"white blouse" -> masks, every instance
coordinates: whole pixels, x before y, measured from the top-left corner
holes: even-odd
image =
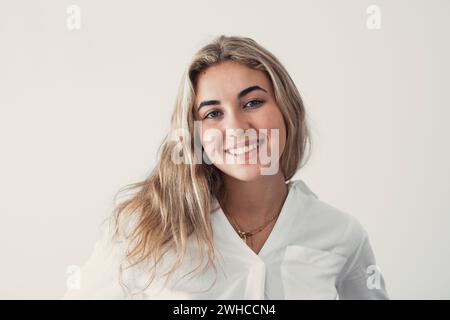
[[[165,285],[163,277],[157,277],[147,289],[132,296],[119,283],[119,265],[125,251],[125,245],[114,244],[109,240],[110,232],[104,231],[102,237],[96,244],[93,252],[80,271],[79,288],[68,289],[62,299],[389,299],[382,274],[376,264],[367,233],[356,218],[335,208],[320,200],[301,179],[288,182],[289,191],[281,211],[269,236],[258,254],[245,244],[235,231],[220,207],[211,216],[216,254],[217,277],[212,267],[201,273],[197,271],[185,276],[199,264],[199,252],[196,241],[192,236],[188,239],[188,255],[169,283]],[[123,280],[130,289],[137,292],[144,287],[149,277],[148,271],[136,267],[123,272]],[[164,258],[163,263],[157,271],[161,274],[169,269],[175,260],[175,255],[170,252]],[[217,205],[217,199],[213,198],[213,205]]]

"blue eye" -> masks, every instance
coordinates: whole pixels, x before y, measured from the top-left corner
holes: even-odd
[[[217,118],[213,116],[214,117],[210,117],[210,115],[218,113],[220,111],[211,111],[213,112],[209,112],[205,117],[205,119],[208,118],[212,119],[213,118]]]
[[[256,104],[251,105],[249,108],[254,108],[258,106],[264,102],[265,101],[259,100],[252,100],[248,102],[245,106],[246,106],[250,104],[255,102]]]
[[[265,102],[262,100],[256,99],[250,101],[244,105],[244,109],[250,108],[251,109],[257,108],[259,106]],[[206,116],[202,119],[214,119],[220,116],[221,111],[214,110],[206,114]]]

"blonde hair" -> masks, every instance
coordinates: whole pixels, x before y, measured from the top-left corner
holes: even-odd
[[[218,208],[212,208],[212,196],[222,200],[224,193],[222,174],[215,166],[196,161],[193,141],[188,145],[183,144],[182,154],[190,160],[188,163],[176,164],[171,159],[171,154],[177,143],[171,137],[174,131],[180,129],[188,130],[190,137],[194,137],[194,107],[196,82],[200,72],[213,65],[230,60],[265,73],[272,83],[276,101],[284,118],[286,129],[286,144],[280,159],[280,168],[287,182],[306,162],[306,147],[311,148],[311,140],[306,121],[305,111],[301,97],[291,77],[276,57],[252,39],[245,37],[221,35],[199,50],[195,55],[183,74],[176,99],[169,130],[158,151],[158,161],[151,173],[145,180],[125,186],[113,197],[116,204],[116,197],[124,191],[135,190],[130,197],[115,207],[112,217],[114,225],[114,239],[122,235],[128,244],[124,260],[130,267],[146,262],[150,262],[152,274],[145,288],[149,286],[154,279],[158,265],[166,252],[173,249],[176,254],[176,260],[172,267],[164,276],[168,276],[167,280],[181,264],[186,253],[187,239],[191,234],[197,238],[198,249],[202,251],[199,256],[207,258],[203,270],[212,265],[217,274],[214,258],[214,247],[212,229],[209,214]],[[192,272],[200,268],[204,259],[199,264]],[[129,221],[133,221],[131,228]]]

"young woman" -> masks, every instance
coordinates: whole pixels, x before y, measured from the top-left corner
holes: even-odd
[[[197,52],[183,75],[171,120],[171,128],[161,147],[157,164],[148,178],[125,188],[136,192],[118,205],[88,261],[81,267],[79,288],[68,290],[63,298],[218,299],[388,299],[383,278],[376,264],[367,233],[356,219],[320,200],[302,180],[290,180],[305,163],[306,151],[311,145],[303,103],[295,84],[277,58],[251,38],[220,36]]]

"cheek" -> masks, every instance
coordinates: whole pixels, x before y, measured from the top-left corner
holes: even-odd
[[[283,147],[284,148],[286,141],[286,129],[284,121],[283,117],[282,119],[281,117],[280,121],[279,125],[278,125],[280,129],[279,132],[280,149],[281,151]]]
[[[261,120],[259,124],[259,128],[264,128],[268,129],[268,133],[270,133],[271,129],[278,129],[279,133],[280,140],[285,137],[286,128],[285,127],[284,119],[281,113],[278,108],[279,107],[274,107],[267,111],[261,118]]]
[[[214,157],[217,153],[219,154],[222,152],[223,148],[223,143],[222,134],[219,129],[209,128],[205,128],[202,130],[201,139],[201,143],[202,145],[209,157]]]
[[[284,149],[286,142],[286,129],[284,119],[281,113],[278,108],[273,110],[265,116],[265,120],[261,127],[267,128],[267,132],[268,138],[270,142],[267,146],[271,153],[272,146],[277,146],[277,150],[279,157]]]

